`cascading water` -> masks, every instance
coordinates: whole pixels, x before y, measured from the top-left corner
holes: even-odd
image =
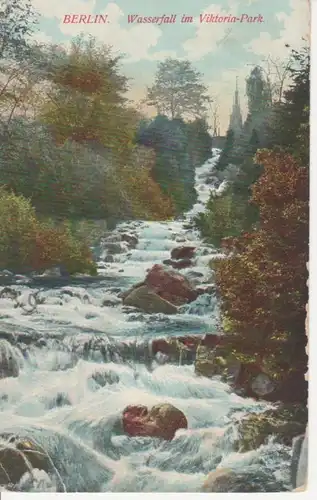
[[[182,220],[163,222],[133,222],[121,224],[117,229],[127,231],[137,236],[138,244],[133,251],[123,245],[110,262],[99,261],[99,279],[70,286],[57,283],[36,288],[35,282],[16,284],[12,289],[21,293],[16,300],[3,294],[1,299],[0,336],[13,344],[12,353],[20,367],[19,377],[7,377],[0,380],[0,435],[11,432],[33,440],[44,448],[54,467],[55,473],[50,476],[42,471],[22,479],[17,489],[29,491],[170,491],[200,491],[207,474],[219,466],[237,470],[260,470],[287,489],[290,449],[271,442],[252,452],[238,453],[232,447],[236,431],[235,422],[247,413],[262,411],[269,408],[268,404],[241,397],[232,392],[229,386],[218,380],[195,376],[193,364],[161,366],[158,361],[144,359],[144,346],[149,339],[216,332],[218,322],[218,304],[214,295],[201,294],[196,301],[181,307],[178,314],[171,316],[141,313],[123,306],[118,294],[141,280],[153,265],[169,258],[171,249],[183,244],[199,247],[194,267],[180,271],[202,284],[212,282],[212,272],[206,265],[215,250],[204,247],[197,232],[191,227],[191,218],[204,209],[211,189],[221,191],[225,185],[217,185],[213,174],[219,151],[214,150],[214,157],[196,171],[197,204]],[[129,437],[115,432],[115,425],[123,410],[128,404],[153,405],[167,401],[183,411],[188,421],[188,430],[178,430],[176,437],[169,442],[147,437]],[[37,291],[38,302],[35,311],[29,296]],[[125,357],[115,346],[120,343],[125,346]],[[106,381],[98,384],[97,374]]]

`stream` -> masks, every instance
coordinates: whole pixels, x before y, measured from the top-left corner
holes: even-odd
[[[256,450],[245,453],[234,452],[233,444],[236,434],[236,422],[250,412],[261,412],[272,407],[268,403],[241,397],[218,378],[210,379],[195,375],[193,363],[163,364],[159,357],[150,357],[148,347],[150,339],[211,333],[219,330],[219,307],[215,294],[202,294],[193,302],[180,307],[177,315],[146,314],[123,305],[119,294],[144,279],[147,270],[169,258],[172,248],[182,245],[200,247],[193,267],[179,271],[200,285],[212,282],[212,271],[207,264],[217,250],[204,245],[191,223],[194,216],[204,210],[211,189],[220,193],[225,184],[217,182],[212,173],[220,150],[214,150],[212,158],[195,171],[198,200],[193,209],[178,220],[163,222],[132,221],[119,224],[115,231],[125,231],[136,236],[139,242],[134,249],[124,248],[113,256],[115,262],[105,262],[103,248],[97,249],[99,259],[98,278],[89,280],[83,277],[66,284],[60,279],[29,281],[22,278],[13,288],[21,291],[19,305],[9,297],[0,298],[0,336],[15,345],[14,350],[20,368],[19,376],[0,379],[0,434],[10,432],[32,439],[44,448],[54,466],[55,475],[37,471],[32,478],[23,478],[18,488],[23,491],[117,492],[199,492],[209,472],[221,467],[237,471],[250,471],[250,477],[259,472],[259,483],[262,476],[276,483],[276,491],[289,488],[290,449],[271,440]],[[161,402],[172,404],[185,413],[189,429],[180,429],[171,442],[147,437],[131,437],[115,432],[116,421],[128,404],[154,405]],[[34,311],[28,297],[36,291],[41,299]],[[99,385],[95,373],[107,373],[107,383]],[[125,357],[117,345],[125,346]]]

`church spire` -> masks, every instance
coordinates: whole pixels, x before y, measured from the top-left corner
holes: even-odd
[[[232,111],[230,118],[230,122],[229,129],[233,130],[234,133],[239,134],[241,133],[242,129],[242,118],[239,99],[239,97],[238,76],[236,76],[236,85],[233,104]]]

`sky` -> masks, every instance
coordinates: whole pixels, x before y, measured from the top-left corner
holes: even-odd
[[[228,127],[237,75],[238,77],[242,114],[246,116],[247,106],[245,91],[245,80],[254,65],[264,64],[268,56],[285,60],[290,50],[285,47],[285,43],[296,49],[303,45],[302,37],[309,37],[309,0],[214,0],[212,4],[209,0],[132,0],[119,0],[112,2],[105,0],[32,0],[33,6],[40,15],[39,29],[35,36],[39,41],[68,44],[73,37],[81,33],[91,34],[103,43],[112,45],[114,53],[123,53],[122,70],[130,79],[129,98],[136,102],[137,106],[150,116],[154,114],[155,110],[141,103],[146,95],[146,88],[153,83],[158,63],[168,57],[190,60],[194,68],[201,72],[209,94],[214,103],[210,105],[209,116],[211,124],[214,110],[217,109],[221,134],[225,133]],[[204,13],[241,17],[242,13],[251,16],[262,16],[264,22],[210,23],[199,23],[199,16]],[[108,24],[64,24],[63,19],[66,14],[108,14]],[[177,14],[176,24],[128,24],[128,14],[143,16],[156,16]],[[193,17],[193,23],[180,23],[182,14]]]

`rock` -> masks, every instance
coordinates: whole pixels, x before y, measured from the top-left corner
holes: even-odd
[[[106,370],[108,371],[97,371],[90,377],[101,387],[103,387],[107,385],[111,385],[119,382],[120,380],[118,375],[114,372],[110,370]]]
[[[41,276],[44,277],[58,277],[58,278],[63,276],[63,275],[59,266],[58,266],[56,267],[55,267],[48,269],[43,272]]]
[[[176,260],[171,262],[172,267],[176,269],[184,269],[192,266],[193,264],[193,262],[189,259],[179,259],[181,260]]]
[[[293,439],[292,446],[292,451],[291,472],[291,479],[292,487],[295,488],[297,487],[297,482],[298,466],[300,458],[302,447],[302,445],[304,441],[305,435],[303,434],[299,436],[297,436]]]
[[[259,373],[253,380],[251,384],[251,388],[254,393],[259,397],[263,397],[273,392],[276,387],[276,386],[267,374],[263,373]]]
[[[298,464],[298,466],[296,478],[296,488],[302,488],[306,486],[307,485],[308,465],[308,431],[306,427],[306,431],[304,439],[301,448]]]
[[[124,300],[131,292],[132,292],[138,288],[145,285],[145,281],[141,281],[143,282],[139,282],[133,286],[129,289],[123,292],[119,293],[118,297]]]
[[[153,313],[176,314],[177,312],[177,307],[163,298],[156,294],[152,289],[145,285],[135,289],[126,297],[123,300],[124,305],[136,307],[148,313]]]
[[[193,264],[191,260],[189,259],[174,260],[170,259],[167,259],[163,261],[164,266],[165,265],[168,265],[176,269],[184,269],[192,266]]]
[[[219,344],[219,339],[213,341],[218,342],[218,346],[211,348],[202,343],[197,350],[195,364],[195,372],[196,374],[210,378],[214,376],[220,376],[227,382],[235,382],[239,375],[241,368],[241,363],[235,356],[226,352]]]
[[[193,258],[196,248],[197,247],[189,246],[180,246],[182,247],[177,247],[171,250],[171,258],[176,260],[185,259],[189,259]]]
[[[192,337],[188,336],[186,337],[180,337],[165,339],[154,339],[151,344],[151,349],[152,355],[156,356],[159,353],[167,357],[167,359],[170,363],[172,362],[184,364],[188,363],[193,364],[195,357],[197,348],[201,340],[200,337]]]
[[[244,493],[257,492],[277,492],[286,491],[286,487],[273,476],[260,471],[248,470],[247,468],[244,472],[239,471],[239,472],[224,468],[220,468],[210,473],[207,477],[203,485],[202,490],[204,492],[225,493],[246,492]]]
[[[305,433],[307,422],[307,408],[300,405],[282,405],[281,407],[258,414],[253,413],[249,415],[241,421],[238,427],[238,432],[240,436],[239,440],[236,444],[239,451],[243,452],[256,449],[267,441],[268,437],[274,435],[277,442],[281,443],[287,446],[292,446],[292,442],[293,438]]]
[[[8,377],[19,377],[19,364],[15,353],[13,348],[9,342],[3,339],[0,339],[0,379]]]
[[[65,406],[69,406],[72,404],[71,403],[67,395],[67,394],[60,392],[50,401],[48,405],[48,409],[60,408],[61,407]]]
[[[174,305],[181,305],[195,300],[198,295],[187,279],[179,273],[168,269],[162,265],[156,264],[149,271],[146,277],[145,282],[156,294]]]
[[[9,298],[13,300],[17,298],[20,294],[21,296],[21,291],[18,291],[10,287],[6,286],[0,292],[0,299],[3,298]]]
[[[104,260],[104,262],[108,263],[112,263],[114,262],[114,258],[113,255],[106,255],[103,260]]]
[[[127,242],[130,248],[134,248],[136,247],[138,243],[138,239],[136,235],[129,233],[122,233],[121,235],[122,241],[123,241]]]
[[[119,242],[106,242],[103,244],[103,248],[107,251],[107,253],[111,255],[115,254],[124,253],[126,250],[125,246]]]
[[[207,285],[203,285],[196,287],[196,290],[199,295],[207,294],[212,295],[216,293],[216,286],[213,284],[209,284]]]
[[[173,439],[177,430],[182,428],[187,429],[188,427],[188,423],[184,413],[172,405],[170,404],[158,404],[149,410],[146,406],[140,405],[132,405],[127,407],[123,412],[123,428],[125,433],[131,436],[143,436],[154,437],[169,440]]]
[[[50,460],[44,450],[30,440],[22,439],[15,436],[1,435],[0,439],[0,485],[15,484],[19,482],[23,475],[33,469],[45,470],[45,472],[50,472],[52,468]]]
[[[116,297],[114,297],[110,296],[110,297],[103,299],[102,303],[102,307],[113,307],[121,303],[122,302],[120,298]]]

